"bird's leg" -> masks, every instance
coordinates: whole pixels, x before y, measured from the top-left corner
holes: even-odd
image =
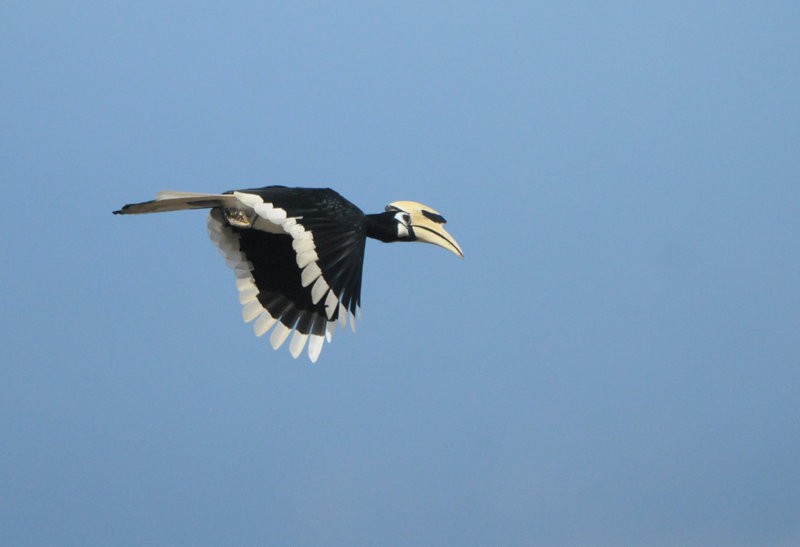
[[[252,221],[246,211],[240,209],[226,208],[224,211],[225,218],[228,224],[231,226],[242,228],[250,228],[252,225]]]

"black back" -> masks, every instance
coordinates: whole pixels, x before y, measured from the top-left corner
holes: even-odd
[[[318,258],[317,263],[324,279],[345,308],[354,314],[359,306],[366,234],[363,211],[331,189],[290,188],[279,186],[237,191],[258,195],[263,201],[283,210],[312,235]],[[259,291],[257,298],[273,317],[279,318],[284,325],[295,326],[300,332],[318,334],[325,331],[325,298],[314,304],[311,297],[311,285],[303,287],[301,281],[301,271],[297,264],[292,235],[286,234],[275,234],[256,229],[230,225],[231,230],[240,236],[240,249],[253,266],[252,274]],[[333,320],[338,317],[338,308],[329,319]]]

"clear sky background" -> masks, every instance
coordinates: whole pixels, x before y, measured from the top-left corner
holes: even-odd
[[[450,545],[799,545],[800,533],[800,4],[796,2],[558,2],[152,2],[4,2],[0,7],[0,174],[3,189],[0,420],[0,543],[7,545],[351,545],[355,544]],[[338,332],[315,366],[274,350],[242,323],[233,276],[207,237],[204,212],[120,218],[110,211],[166,188],[215,192],[270,184],[333,187],[369,213],[399,198],[420,201],[442,211],[466,255],[464,261],[434,246],[368,242],[359,332]]]

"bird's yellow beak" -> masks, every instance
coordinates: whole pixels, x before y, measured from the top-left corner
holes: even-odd
[[[431,243],[446,249],[463,258],[464,254],[457,242],[444,228],[446,221],[437,211],[420,203],[409,201],[391,202],[386,208],[387,211],[400,211],[408,213],[410,225],[417,241]]]

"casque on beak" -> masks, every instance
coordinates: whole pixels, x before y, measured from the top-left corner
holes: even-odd
[[[444,228],[446,221],[436,210],[417,202],[409,201],[399,201],[388,204],[385,211],[401,211],[409,214],[409,222],[417,241],[431,243],[446,249],[463,258],[464,254],[457,242]]]

